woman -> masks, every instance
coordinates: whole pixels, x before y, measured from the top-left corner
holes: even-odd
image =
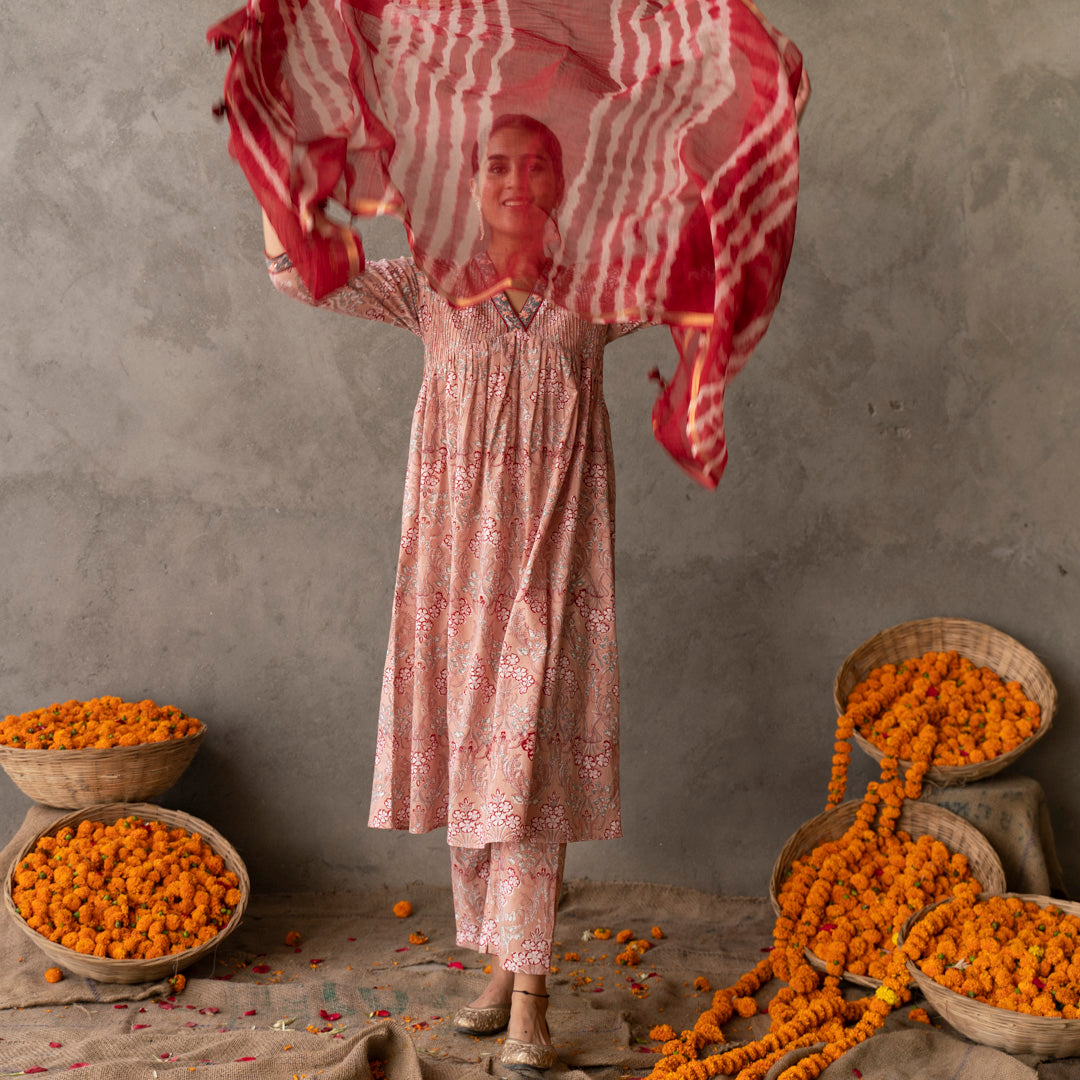
[[[595,325],[543,299],[540,291],[558,235],[557,212],[565,185],[560,144],[550,129],[530,116],[508,115],[497,119],[482,150],[474,151],[473,191],[481,249],[465,270],[460,295],[489,296],[473,306],[456,309],[435,293],[409,257],[375,264],[317,305],[410,328],[425,341],[425,369],[412,429],[392,622],[382,693],[370,825],[421,832],[447,826],[458,944],[494,955],[488,987],[454,1018],[458,1029],[476,1035],[508,1030],[500,1060],[508,1067],[548,1068],[557,1061],[546,1022],[546,982],[567,842],[621,835],[618,772],[618,683],[613,584],[614,490],[610,433],[602,393],[602,356],[605,343],[635,327]],[[269,271],[279,290],[312,301],[264,216]]]

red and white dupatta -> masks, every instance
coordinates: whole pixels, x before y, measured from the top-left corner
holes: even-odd
[[[208,31],[210,41],[233,52],[225,83],[225,106],[231,130],[229,147],[311,291],[320,297],[363,268],[363,251],[353,235],[326,239],[310,231],[311,214],[331,198],[355,215],[393,214],[402,218],[416,263],[450,303],[471,304],[483,297],[461,295],[462,269],[480,250],[480,220],[469,194],[473,150],[498,115],[524,112],[548,124],[562,144],[566,182],[546,296],[595,322],[648,319],[669,324],[680,360],[653,407],[653,431],[679,464],[707,488],[715,487],[727,460],[723,419],[723,391],[765,332],[780,295],[793,241],[798,187],[798,140],[793,103],[803,63],[795,46],[738,0],[613,0],[606,4],[576,0],[252,0]]]

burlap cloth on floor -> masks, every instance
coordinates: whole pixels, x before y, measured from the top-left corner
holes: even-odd
[[[368,1078],[371,1057],[387,1061],[387,1079],[468,1080],[503,1071],[497,1062],[500,1042],[454,1034],[449,1017],[484,986],[483,957],[455,947],[449,889],[418,885],[394,893],[381,889],[349,894],[253,896],[242,924],[212,954],[186,970],[188,988],[170,1000],[166,983],[125,987],[72,976],[53,986],[42,979],[49,960],[6,918],[0,928],[0,1059],[0,1073],[38,1068],[61,1072],[86,1062],[81,1075],[119,1080],[204,1069],[210,1076]],[[549,1020],[561,1056],[559,1071],[575,1070],[606,1078],[647,1073],[656,1059],[647,1032],[657,1022],[685,1029],[711,1001],[711,993],[694,990],[694,977],[705,976],[713,987],[728,985],[757,962],[770,943],[773,918],[767,899],[722,897],[669,885],[568,882],[560,905]],[[916,1027],[895,1013],[886,1031],[844,1057],[824,1077],[853,1077],[853,1066],[870,1078],[916,1075],[931,1080],[1028,1080],[1036,1075],[1030,1065],[959,1039],[947,1028]],[[647,938],[656,924],[665,933],[634,970],[616,964],[617,942],[581,936],[601,926]],[[5,870],[20,846],[62,813],[34,807],[0,859]],[[767,1018],[730,1021],[724,1032],[733,1044],[765,1031]],[[391,909],[399,898],[412,901],[413,916],[398,920]],[[913,1054],[921,1059],[916,1073],[894,1071]],[[1061,1080],[1071,1075],[1064,1061],[1045,1075]],[[302,935],[299,948],[283,944],[290,929]],[[409,944],[409,933],[421,931],[429,938],[425,944]],[[773,982],[757,996],[764,1004],[780,985]]]

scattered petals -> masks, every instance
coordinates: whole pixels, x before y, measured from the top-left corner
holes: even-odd
[[[464,970],[464,966],[462,962],[456,961],[449,961],[446,966],[449,968],[459,970]]]
[[[247,1011],[242,1014],[244,1016],[252,1016],[256,1015],[257,1011],[253,1009]]]
[[[253,966],[251,970],[253,973],[262,974],[268,973],[270,970],[270,966],[264,963]]]

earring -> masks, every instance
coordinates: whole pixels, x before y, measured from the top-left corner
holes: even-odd
[[[484,217],[480,200],[478,197],[474,197],[474,203],[480,218],[480,229],[479,238],[482,243],[485,238],[485,224]]]

